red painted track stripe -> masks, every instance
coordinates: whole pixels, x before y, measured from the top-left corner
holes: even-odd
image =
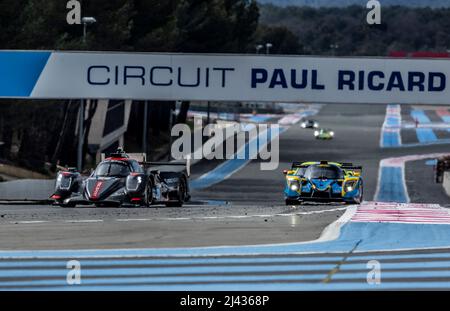
[[[354,220],[351,222],[357,222],[362,223],[360,222],[369,223],[406,223],[425,224],[442,224],[446,225],[450,224],[450,223],[446,222],[436,221],[426,221],[408,220],[401,220],[395,221],[389,220],[391,221],[379,220]]]
[[[381,214],[363,213],[359,213],[354,216],[364,216],[377,217],[382,216],[380,217],[387,216],[407,216],[414,215],[420,217],[450,217],[448,214],[436,213],[438,214],[433,214],[413,213],[387,213]]]
[[[390,209],[384,209],[382,210],[379,209],[375,210],[362,210],[357,212],[360,213],[371,213],[375,214],[390,213],[416,213],[433,214],[440,213],[445,214],[443,213],[448,214],[447,212],[438,210],[436,211],[424,210],[404,209],[400,210]]]
[[[450,217],[442,217],[444,216],[436,217],[425,217],[413,215],[404,215],[402,216],[394,216],[376,217],[371,217],[365,216],[355,217],[352,219],[393,219],[412,218],[420,220],[422,219],[426,220],[435,219],[445,219],[450,220]]]
[[[436,112],[437,115],[440,116],[449,116],[450,114],[450,113],[448,109],[437,109]]]

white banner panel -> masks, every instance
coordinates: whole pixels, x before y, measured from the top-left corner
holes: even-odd
[[[27,98],[103,99],[170,100],[306,102],[343,103],[450,104],[450,60],[440,59],[350,58],[340,58],[280,56],[159,54],[133,53],[32,52],[6,51],[0,53],[1,76],[0,97]]]

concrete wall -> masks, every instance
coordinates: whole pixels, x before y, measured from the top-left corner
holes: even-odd
[[[19,179],[48,179],[51,178],[47,176],[42,174],[25,169],[18,167],[5,164],[0,164],[0,174],[4,174],[8,176],[15,177]]]
[[[450,196],[450,173],[449,171],[445,171],[447,172],[444,172],[443,184],[444,190],[445,190],[447,195]]]
[[[19,180],[4,182],[0,183],[0,201],[5,200],[47,200],[53,193],[55,186],[55,180],[39,180],[23,179]]]

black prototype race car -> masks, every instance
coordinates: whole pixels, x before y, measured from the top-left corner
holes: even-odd
[[[180,207],[190,199],[188,179],[189,179],[189,164],[169,162],[140,162],[131,158],[121,150],[119,150],[98,164],[90,176],[86,178],[74,169],[69,169],[58,172],[56,182],[54,194],[50,197],[56,206],[73,207],[77,205],[114,206],[139,206],[146,207],[156,204],[163,204],[167,206]],[[175,167],[181,167],[177,171]]]
[[[301,127],[306,129],[307,128],[311,129],[315,129],[319,127],[319,123],[317,121],[309,119],[310,120],[305,120],[301,123]]]

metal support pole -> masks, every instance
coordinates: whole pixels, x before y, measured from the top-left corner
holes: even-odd
[[[172,141],[173,141],[171,133],[173,125],[173,111],[174,110],[170,109],[169,126],[169,147],[168,160],[171,161],[171,155]]]
[[[77,161],[77,168],[80,173],[83,167],[83,155],[84,135],[84,127],[85,107],[85,101],[83,98],[80,102],[79,114],[78,127],[78,140]]]
[[[148,101],[144,101],[144,108],[143,127],[143,138],[142,145],[143,153],[147,154],[147,143],[148,137],[147,139],[148,131]]]
[[[87,25],[85,22],[83,25],[83,44],[87,43],[86,42],[87,29]]]

